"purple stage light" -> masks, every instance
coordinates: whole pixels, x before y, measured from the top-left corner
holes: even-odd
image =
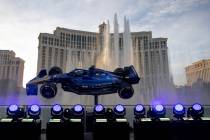
[[[74,111],[78,113],[82,112],[83,110],[83,109],[82,105],[79,104],[74,106]]]
[[[51,115],[54,117],[58,117],[58,118],[62,116],[63,110],[62,106],[58,104],[57,104],[53,105],[53,107],[51,109]]]
[[[159,104],[157,105],[155,105],[155,110],[158,112],[162,112],[164,109],[163,105]]]
[[[181,104],[176,104],[173,108],[173,113],[176,118],[180,118],[184,117],[185,113],[185,107]]]
[[[116,117],[124,117],[126,112],[126,110],[124,106],[120,104],[116,105],[114,108],[114,112]]]
[[[134,109],[134,114],[136,118],[139,118],[144,117],[145,113],[145,109],[143,105],[139,104],[137,104]]]
[[[14,104],[10,105],[7,109],[7,113],[8,117],[10,117],[14,118],[18,117],[17,114],[18,116],[19,109],[18,105]]]
[[[30,110],[33,112],[38,112],[40,109],[41,108],[37,105],[31,105]]]
[[[31,118],[38,119],[40,115],[41,111],[40,107],[38,105],[34,104],[33,106],[32,104],[28,110],[28,114]]]
[[[176,110],[174,111],[181,112],[184,110],[184,106],[181,104],[176,104],[174,108]]]
[[[56,112],[60,112],[62,109],[62,107],[58,104],[57,104],[53,106],[53,111]]]
[[[9,106],[9,111],[12,112],[16,112],[18,110],[18,106],[14,104]]]
[[[94,111],[98,113],[103,111],[104,110],[104,106],[100,104],[99,104],[95,106]]]
[[[123,112],[125,109],[123,105],[119,104],[117,106],[116,104],[115,110],[118,112]]]
[[[197,103],[193,105],[192,108],[196,111],[200,111],[202,108],[203,107],[199,104]]]
[[[149,112],[149,115],[152,117],[156,118],[165,117],[166,111],[165,107],[161,104],[156,104],[155,106],[154,104],[150,110],[152,112]]]
[[[139,104],[137,106],[136,104],[135,111],[138,112],[142,112],[144,109],[143,105]]]
[[[204,113],[204,108],[201,104],[197,103],[196,103],[191,106],[193,107],[188,108],[187,115],[188,113],[188,117],[189,116],[196,118],[202,117]]]

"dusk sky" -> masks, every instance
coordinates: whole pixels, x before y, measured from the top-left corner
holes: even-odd
[[[171,65],[171,70],[175,84],[181,85],[186,83],[184,67],[197,60],[210,58],[210,0],[102,0],[32,0],[0,0],[0,49],[9,50],[14,50],[17,56],[25,60],[24,80],[24,84],[35,76],[37,68],[38,44],[38,35],[42,32],[53,33],[57,26],[73,29],[92,31],[98,32],[98,25],[109,18],[112,28],[114,13],[117,13],[121,31],[123,31],[123,17],[127,16],[130,21],[131,31],[153,31],[153,37],[164,37],[168,38],[169,57]]]

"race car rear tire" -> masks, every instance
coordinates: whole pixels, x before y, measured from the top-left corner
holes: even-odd
[[[119,97],[123,99],[128,99],[132,97],[134,93],[134,90],[132,86],[124,86],[126,87],[122,87],[118,92]]]

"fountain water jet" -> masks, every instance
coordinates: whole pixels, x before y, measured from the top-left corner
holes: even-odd
[[[110,57],[112,56],[110,52],[111,52],[110,45],[110,27],[109,22],[108,20],[106,25],[105,23],[105,29],[103,33],[103,45],[101,47],[102,49],[100,51],[100,55],[99,55],[97,60],[96,62],[96,66],[103,69],[110,70],[112,58]]]
[[[113,33],[114,37],[113,36],[114,40],[114,45],[113,49],[112,58],[114,58],[114,62],[113,67],[117,68],[118,66],[119,68],[119,26],[117,16],[117,14],[115,14],[114,17],[114,35]]]
[[[129,22],[126,18],[125,16],[124,18],[124,26],[123,41],[123,61],[122,66],[134,65],[133,64],[133,49],[131,36]]]

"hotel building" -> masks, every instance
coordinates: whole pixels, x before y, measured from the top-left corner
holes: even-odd
[[[193,84],[194,83],[198,81],[198,80],[202,80],[204,82],[209,83],[210,81],[210,59],[205,59],[207,60],[201,60],[193,63],[185,68],[187,83],[188,86],[192,86]]]
[[[23,78],[24,64],[24,60],[18,57],[15,57],[15,52],[10,50],[0,50],[0,80],[16,81],[15,82],[17,87],[22,87],[23,85]]]

